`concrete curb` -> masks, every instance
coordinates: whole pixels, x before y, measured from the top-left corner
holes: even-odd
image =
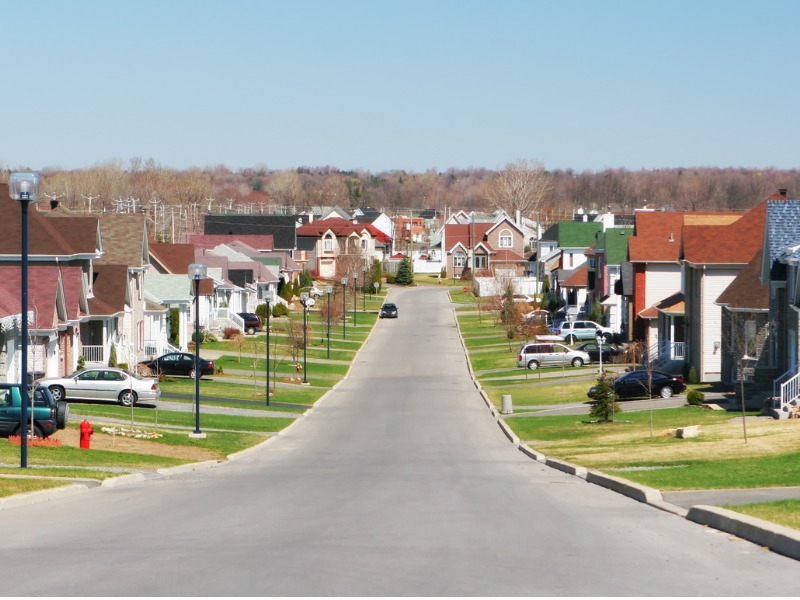
[[[225,463],[221,460],[209,460],[200,462],[159,469],[156,472],[160,475],[172,475],[213,468]]]
[[[101,483],[100,487],[109,488],[113,488],[136,483],[143,481],[145,478],[144,474],[138,473],[130,474],[106,479]]]
[[[587,470],[586,468],[553,458],[549,458],[545,457],[544,463],[550,467],[569,474],[579,477],[583,479],[587,479]]]
[[[687,519],[691,521],[723,531],[765,547],[779,554],[795,559],[800,561],[800,532],[783,526],[714,506],[697,505],[688,510]]]
[[[73,484],[67,485],[55,488],[19,494],[0,499],[0,510],[52,500],[75,495],[81,493],[87,492],[90,488],[84,484]]]
[[[542,463],[546,463],[546,456],[543,454],[536,451],[523,443],[518,444],[518,448],[522,453],[535,460]]]
[[[656,489],[634,483],[624,479],[608,475],[595,471],[587,471],[586,478],[587,482],[596,484],[646,504],[657,503],[663,503],[663,498],[660,491]]]

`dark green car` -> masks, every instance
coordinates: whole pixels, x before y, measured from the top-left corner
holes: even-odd
[[[65,429],[69,416],[69,405],[65,402],[56,402],[47,388],[39,387],[29,391],[29,403],[31,393],[33,397],[33,435],[40,438],[44,438],[54,433],[59,429]],[[21,406],[21,384],[0,383],[0,436],[20,435]],[[31,409],[29,404],[28,415],[28,428],[30,432]]]

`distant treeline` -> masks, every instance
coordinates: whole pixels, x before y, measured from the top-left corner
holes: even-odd
[[[134,158],[128,166],[112,163],[74,171],[50,170],[43,173],[43,192],[59,198],[64,205],[77,210],[128,210],[144,211],[156,206],[193,206],[196,212],[203,213],[223,211],[265,213],[279,206],[305,210],[321,206],[339,206],[346,209],[369,206],[394,213],[432,207],[442,212],[457,210],[491,210],[486,192],[496,172],[480,168],[414,173],[399,170],[377,173],[362,171],[342,171],[332,167],[310,168],[276,171],[266,167],[232,171],[224,166],[178,171],[160,167],[151,159],[146,162]],[[611,169],[596,172],[564,170],[548,171],[552,178],[552,195],[541,204],[541,209],[562,213],[581,208],[585,210],[631,210],[644,207],[678,210],[745,210],[781,189],[787,189],[788,197],[800,197],[800,170],[791,170],[700,167],[634,171]]]

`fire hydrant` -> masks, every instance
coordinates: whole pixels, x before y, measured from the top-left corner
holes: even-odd
[[[302,364],[300,363],[296,363],[296,371],[299,375],[301,373],[302,369]]]
[[[80,448],[90,449],[90,439],[93,433],[93,429],[90,423],[86,419],[80,424]]]

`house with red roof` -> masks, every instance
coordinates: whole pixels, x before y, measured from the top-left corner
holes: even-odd
[[[685,299],[686,361],[695,371],[700,382],[716,382],[728,378],[727,374],[723,375],[723,355],[727,350],[723,344],[723,320],[722,307],[716,302],[762,248],[765,224],[766,205],[764,201],[728,224],[689,224],[687,218],[683,229],[680,259],[683,270],[683,291]]]
[[[391,248],[391,238],[370,223],[359,223],[336,217],[321,219],[299,226],[296,231],[299,254],[296,258],[301,267],[307,269],[314,277],[331,280],[363,271],[365,262],[371,263],[375,260],[384,260],[384,249]]]
[[[67,226],[60,220],[46,218],[34,203],[28,210],[29,308],[28,320],[32,327],[29,369],[39,371],[44,370],[46,375],[61,375],[74,371],[83,349],[84,324],[89,312],[87,300],[94,294],[95,275],[93,263],[104,251],[97,217],[79,216]],[[12,382],[22,381],[19,352],[20,340],[21,227],[19,218],[0,219],[0,265],[5,271],[0,292],[0,320],[4,325],[0,334],[0,378]],[[0,184],[0,209],[7,215],[20,215],[19,203],[10,198],[8,184]],[[30,274],[36,269],[36,278]]]
[[[636,210],[634,217],[634,235],[628,240],[628,262],[631,266],[632,292],[629,307],[630,339],[645,342],[651,357],[659,357],[660,362],[672,361],[683,362],[686,344],[683,279],[683,267],[681,261],[682,244],[685,227],[697,225],[724,226],[739,219],[743,213],[697,213],[644,210]]]
[[[471,275],[484,274],[495,276],[522,277],[529,263],[524,256],[525,235],[522,229],[506,216],[502,216],[499,220],[492,222],[471,221],[464,223],[453,220],[444,225],[442,241],[442,250],[446,258],[447,277],[458,279]]]

